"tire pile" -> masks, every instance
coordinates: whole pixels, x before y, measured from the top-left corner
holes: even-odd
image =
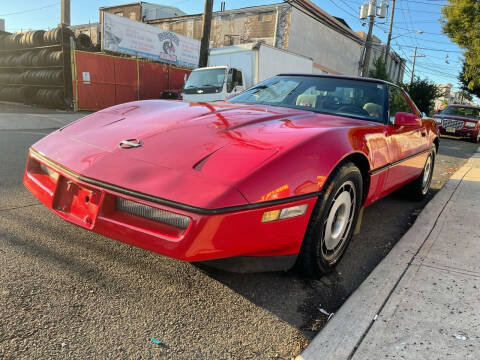
[[[62,38],[62,29],[59,27],[48,31],[38,30],[12,34],[0,34],[0,72],[0,100],[58,107],[65,107],[70,105],[72,99],[65,99],[64,92],[64,54],[61,46]],[[75,39],[87,48],[91,42],[87,34],[82,34],[81,39]],[[69,29],[70,36],[74,35]]]

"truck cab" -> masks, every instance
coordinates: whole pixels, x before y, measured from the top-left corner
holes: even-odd
[[[197,69],[191,72],[185,83],[182,93],[182,100],[198,102],[206,102],[223,100],[246,89],[244,75],[242,70],[238,68],[226,66],[212,66]]]

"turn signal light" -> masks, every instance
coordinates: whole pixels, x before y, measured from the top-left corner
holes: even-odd
[[[274,210],[266,212],[263,214],[261,222],[264,223],[279,220],[300,216],[305,215],[307,208],[307,204],[304,204],[286,208]]]

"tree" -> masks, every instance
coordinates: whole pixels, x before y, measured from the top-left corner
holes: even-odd
[[[402,86],[409,95],[420,111],[430,114],[433,110],[434,106],[434,100],[439,97],[443,95],[439,88],[434,84],[425,79],[417,79],[410,84],[403,84]]]
[[[369,77],[389,81],[386,65],[386,64],[380,57],[375,60],[374,61],[373,66],[374,64],[374,69],[369,70]]]
[[[472,84],[471,88],[470,89],[469,85],[472,80],[471,78],[466,76],[465,72],[466,66],[465,62],[463,62],[462,70],[458,76],[458,80],[460,81],[461,85],[461,90],[475,96],[480,97],[480,86]]]
[[[473,101],[473,96],[468,92],[464,90],[461,90],[459,93],[460,98],[462,103],[463,103],[464,100],[466,100],[470,102]]]
[[[443,32],[453,41],[466,51],[464,54],[465,58],[464,67],[462,71],[466,82],[466,87],[473,91],[474,88],[480,88],[480,25],[480,2],[477,0],[448,0],[448,4],[442,7],[443,25]]]

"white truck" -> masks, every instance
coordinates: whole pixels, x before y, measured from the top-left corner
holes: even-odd
[[[208,67],[200,68],[193,70],[185,83],[182,93],[183,100],[205,102],[223,100],[248,88],[266,79],[281,73],[293,72],[306,73],[313,73],[313,62],[310,58],[260,43],[250,43],[211,49],[209,54]]]

